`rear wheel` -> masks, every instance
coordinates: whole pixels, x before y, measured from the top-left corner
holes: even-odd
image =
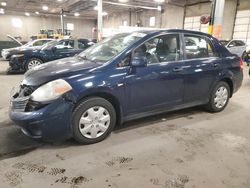
[[[212,92],[211,94],[209,103],[206,106],[209,111],[214,112],[219,112],[223,110],[224,110],[228,103],[230,96],[230,90],[229,86],[226,82],[220,81],[215,87]]]
[[[42,64],[44,62],[42,60],[35,58],[31,58],[33,59],[29,59],[26,64],[25,69],[27,71],[37,66]]]
[[[108,101],[102,98],[96,97],[91,98],[87,99],[79,104],[76,108],[73,113],[73,120],[72,124],[73,136],[75,140],[81,143],[86,144],[91,144],[102,141],[103,140],[111,133],[115,125],[116,121],[116,113],[114,108],[112,104]]]

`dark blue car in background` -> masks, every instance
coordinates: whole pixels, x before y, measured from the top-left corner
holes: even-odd
[[[8,72],[21,72],[26,71],[34,67],[39,65],[50,61],[67,57],[70,57],[80,53],[81,52],[89,47],[94,44],[94,43],[90,41],[87,39],[60,39],[62,40],[58,40],[52,41],[39,48],[27,49],[21,49],[11,56],[9,63],[10,68],[9,66]]]
[[[26,73],[18,91],[12,96],[9,117],[22,129],[24,133],[34,138],[42,138],[46,140],[65,139],[71,137],[82,143],[87,144],[99,142],[108,136],[116,125],[134,119],[203,104],[210,112],[221,112],[227,105],[230,97],[240,88],[243,77],[243,64],[239,57],[230,53],[218,40],[209,35],[199,32],[180,30],[142,31],[115,35],[89,48],[82,53],[76,56],[55,61],[35,67]]]

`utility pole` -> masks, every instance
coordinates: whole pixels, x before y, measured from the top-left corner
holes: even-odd
[[[208,33],[213,35],[214,37],[219,38],[221,37],[222,29],[223,16],[225,3],[225,0],[213,0],[211,9],[210,18]]]
[[[102,30],[103,25],[102,14],[102,0],[98,0],[97,4],[98,10],[98,41],[102,40],[103,28]]]
[[[64,35],[65,34],[64,30],[65,32],[64,19],[64,11],[65,10],[61,9],[60,14],[61,21],[61,25],[62,33],[60,34]]]

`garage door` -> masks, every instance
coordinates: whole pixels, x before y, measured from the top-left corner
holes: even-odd
[[[209,24],[200,24],[200,17],[202,16],[198,16],[194,17],[186,17],[185,20],[184,25],[184,29],[189,30],[200,31],[206,33],[208,32],[208,28]]]
[[[242,11],[238,11],[236,17],[235,23],[234,30],[233,38],[245,41],[249,46],[250,44],[250,10],[246,10]]]

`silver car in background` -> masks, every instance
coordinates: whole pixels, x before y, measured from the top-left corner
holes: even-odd
[[[247,46],[245,42],[241,40],[236,40],[234,39],[230,41],[226,40],[222,40],[220,41],[230,52],[239,56],[239,57],[243,57],[244,56],[246,52],[249,47],[250,46]]]

